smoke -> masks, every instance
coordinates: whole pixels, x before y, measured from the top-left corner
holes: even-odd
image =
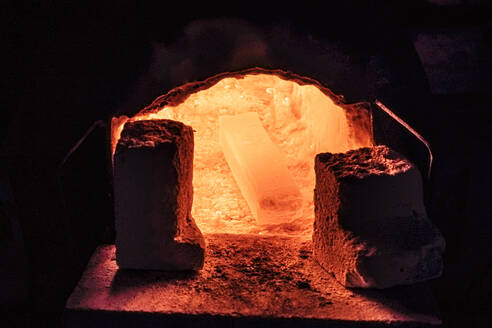
[[[255,26],[243,20],[237,19],[216,19],[212,20],[196,20],[185,27],[182,35],[172,43],[168,44],[152,41],[152,57],[147,71],[139,77],[128,99],[118,110],[117,114],[133,114],[150,103],[158,96],[174,88],[187,82],[202,80],[219,73],[227,71],[233,71],[256,66],[271,67],[270,51],[268,43],[265,39],[265,33]]]

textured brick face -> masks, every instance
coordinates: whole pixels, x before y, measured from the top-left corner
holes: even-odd
[[[315,204],[315,220],[313,236],[315,258],[327,271],[332,272],[341,283],[349,287],[384,288],[402,284],[409,284],[437,277],[441,274],[442,268],[441,256],[444,249],[444,241],[439,231],[435,228],[427,217],[423,201],[421,177],[417,169],[400,155],[384,146],[364,148],[339,154],[317,154],[315,168],[316,173]]]
[[[120,267],[137,269],[174,270],[200,269],[203,264],[204,240],[191,215],[193,196],[192,176],[193,172],[193,133],[191,128],[181,123],[169,120],[132,121],[125,125],[114,156],[114,178],[117,261]]]

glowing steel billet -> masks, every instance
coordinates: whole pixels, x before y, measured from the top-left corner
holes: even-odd
[[[272,141],[263,127],[255,111],[233,116],[220,116],[219,121],[219,137],[223,153],[236,181],[254,216],[259,224],[273,224],[287,222],[295,218],[297,210],[301,207],[301,194],[291,174],[287,169],[286,160],[278,148]]]

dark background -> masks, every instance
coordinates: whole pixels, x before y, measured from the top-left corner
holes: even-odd
[[[367,73],[369,86],[367,93],[341,88],[336,92],[368,100],[378,97],[405,118],[431,142],[436,160],[431,179],[425,182],[426,202],[430,217],[446,237],[445,271],[442,277],[431,282],[446,324],[452,327],[463,326],[488,327],[491,306],[492,256],[490,239],[492,212],[489,191],[492,180],[490,97],[492,68],[490,64],[492,39],[491,6],[485,1],[438,1],[386,2],[380,1],[330,1],[322,6],[303,2],[269,6],[265,3],[243,2],[220,6],[202,2],[198,5],[191,3],[116,1],[18,1],[4,2],[1,12],[6,34],[3,50],[3,102],[0,123],[2,208],[0,220],[1,280],[3,294],[0,318],[1,326],[60,326],[64,303],[80,277],[89,257],[97,245],[113,241],[110,175],[108,170],[107,135],[105,126],[97,125],[77,150],[64,161],[70,150],[97,120],[103,125],[127,101],[133,85],[150,64],[152,52],[152,40],[167,44],[181,38],[185,24],[200,18],[237,17],[265,27],[275,24],[340,45]],[[156,95],[150,93],[143,98],[141,106],[147,105]]]

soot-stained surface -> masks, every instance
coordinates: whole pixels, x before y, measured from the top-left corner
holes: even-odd
[[[82,278],[66,304],[68,327],[83,324],[98,326],[109,321],[116,322],[120,320],[121,326],[136,324],[165,323],[195,324],[200,323],[214,325],[233,322],[240,324],[254,320],[259,322],[309,324],[356,324],[360,326],[432,326],[441,324],[432,295],[426,284],[382,290],[349,290],[340,285],[312,259],[312,242],[290,237],[222,234],[206,235],[207,247],[204,268],[197,273],[189,272],[176,273],[152,271],[132,271],[118,270],[115,258],[115,249],[113,245],[102,246],[96,250]]]

